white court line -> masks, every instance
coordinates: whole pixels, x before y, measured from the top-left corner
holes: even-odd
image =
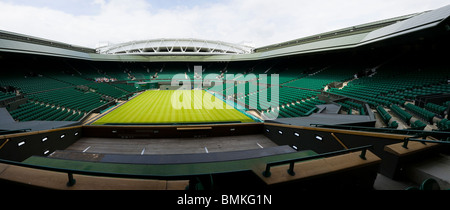
[[[84,151],[83,149],[83,153],[87,151],[91,146],[87,147]]]
[[[207,148],[208,147],[203,148],[205,149],[206,153],[210,153],[209,152]]]
[[[265,148],[258,143],[256,143],[260,148]]]
[[[141,153],[141,155],[143,155],[145,151],[145,149],[144,147]]]

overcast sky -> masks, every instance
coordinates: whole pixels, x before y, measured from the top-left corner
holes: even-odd
[[[338,29],[366,23],[428,10],[433,10],[450,4],[449,0],[0,0],[0,29],[92,48],[103,42],[118,43],[137,40],[164,38],[196,38],[248,44],[259,47]]]

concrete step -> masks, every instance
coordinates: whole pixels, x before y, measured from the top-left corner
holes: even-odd
[[[435,179],[438,183],[441,189],[444,190],[450,189],[450,156],[447,154],[443,154],[441,153],[422,161],[412,164],[405,169],[409,180],[413,181],[418,187],[425,180],[430,178]]]
[[[374,183],[374,189],[377,190],[404,190],[412,186],[416,186],[418,185],[408,180],[393,180],[381,174],[378,174]]]

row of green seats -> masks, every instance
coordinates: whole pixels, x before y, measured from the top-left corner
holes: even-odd
[[[70,84],[71,85],[84,85],[89,83],[93,83],[93,82],[79,76],[73,75],[62,74],[52,73],[46,73],[45,76],[49,78],[53,79]]]
[[[0,79],[0,86],[11,86],[15,87],[21,91],[19,92],[26,93],[31,93],[44,91],[61,88],[67,87],[72,85],[57,80],[41,76],[31,77],[6,77]]]
[[[65,121],[65,119],[66,119],[72,115],[74,115],[74,112],[72,111],[65,110],[60,112],[62,113],[58,115],[56,114],[47,118],[46,120],[51,121]]]
[[[425,109],[429,110],[430,111],[440,115],[444,114],[444,113],[447,109],[447,107],[438,105],[433,103],[429,103],[425,105]]]
[[[389,128],[396,128],[398,127],[398,123],[397,121],[393,121],[391,122],[389,121],[393,118],[392,117],[382,106],[379,106],[376,108],[381,117],[383,121],[383,122],[387,124]]]
[[[158,73],[156,79],[161,80],[170,80],[177,74],[179,73]]]
[[[11,93],[9,92],[5,93],[0,91],[0,101],[5,100],[7,99],[16,97],[16,94],[15,93]]]
[[[390,94],[391,95],[383,96],[381,95],[377,96],[377,100],[378,99],[390,102],[392,104],[396,104],[401,106],[405,106],[403,105],[407,102],[403,99],[404,98],[396,95]]]
[[[82,119],[84,117],[85,113],[83,112],[79,112],[77,113],[76,111],[76,113],[70,116],[63,121],[78,121]]]
[[[278,105],[276,106],[281,106],[299,102],[300,101],[310,98],[316,97],[319,93],[319,92],[300,89],[284,87],[280,87],[279,89],[278,98]],[[257,92],[255,93],[251,93],[245,96],[239,97],[237,100],[242,103],[244,103],[248,105],[254,105],[256,104],[261,105],[258,103],[263,103],[264,100],[260,100],[260,96],[261,92]],[[263,91],[267,91],[266,100],[271,102],[273,100],[271,99],[272,93],[272,88],[267,89]],[[257,110],[262,110],[261,106],[258,106]],[[274,104],[272,103],[264,103],[268,105]]]
[[[252,107],[251,108],[255,108],[260,111],[264,109],[264,108],[266,109],[270,107],[276,107],[280,105],[278,104],[276,104],[271,101],[262,101],[256,98],[251,97],[249,98],[245,98],[245,104],[246,104]],[[252,106],[256,105],[256,107],[254,107]]]
[[[119,99],[125,96],[131,92],[129,92],[116,88],[106,83],[92,83],[85,85],[95,90],[97,94],[98,93],[104,95],[106,95],[114,98]]]
[[[399,107],[400,106],[394,105],[392,105],[391,108],[391,110],[395,113],[405,122],[409,125],[410,123],[410,121],[412,117],[412,115],[407,112]]]
[[[46,107],[47,109],[40,113],[38,117],[34,120],[46,120],[50,121],[49,118],[53,118],[54,115],[59,116],[59,113],[62,113],[62,109],[56,108]]]
[[[360,92],[356,90],[350,89],[341,89],[341,90],[333,88],[334,89],[329,89],[328,92],[346,96],[365,101],[372,107],[377,107],[378,105],[382,105],[389,106],[394,103],[391,102],[391,101],[380,98],[379,98],[374,94],[366,92]]]
[[[319,93],[319,92],[307,90],[292,88],[284,87],[280,87],[279,91],[280,104],[284,105],[285,104],[294,103],[298,101],[304,100],[309,98],[316,97]]]
[[[348,113],[350,116],[352,114],[352,110],[353,110],[352,106],[349,105],[342,102],[337,103],[340,104],[344,109],[345,107],[345,109]]]
[[[294,117],[303,116],[307,116],[311,114],[312,112],[312,110],[316,110],[317,108],[315,103],[310,100],[307,100],[296,103],[293,105],[289,106],[289,108],[292,108],[296,110],[301,114],[297,116]],[[313,98],[312,100],[314,100]],[[286,109],[286,106],[285,107]]]
[[[415,89],[411,90],[405,90],[404,92],[400,93],[397,94],[401,96],[402,96],[407,99],[412,100],[414,100],[417,96],[424,95],[437,94],[442,93],[442,91],[436,90],[430,90],[418,89]]]
[[[450,101],[446,101],[448,102],[443,103],[443,106],[448,107],[450,105]]]
[[[301,117],[308,116],[318,109],[317,108],[316,105],[326,104],[324,103],[326,102],[315,98],[312,99],[303,101],[299,103],[295,103],[294,105],[285,106],[280,107],[278,117],[280,118],[284,118]],[[274,111],[270,110],[266,111],[263,111],[263,113],[269,116],[275,116]]]
[[[31,117],[42,110],[42,111],[44,110],[44,106],[42,106],[42,105],[30,102],[27,103],[22,105],[17,109],[13,111],[10,112],[11,116],[15,119],[17,119],[23,121],[28,118]]]
[[[53,91],[44,92],[31,95],[27,96],[32,100],[37,101],[58,106],[59,107],[63,107],[78,110],[85,112],[88,112],[93,109],[102,106],[107,102],[101,100],[101,96],[97,94],[90,92],[83,93],[83,92],[76,90],[72,88],[64,88],[66,89],[61,89]]]
[[[365,78],[360,78],[360,79],[349,82],[345,89],[352,89],[356,90],[361,93],[366,93],[371,95],[374,96],[382,94],[387,94],[395,92],[400,88],[398,88],[388,85],[381,85],[378,83],[370,82]],[[363,82],[363,81],[367,81],[368,82]]]
[[[299,107],[295,106],[283,106],[285,107],[280,107],[280,115],[286,118],[297,117],[299,117],[304,116],[305,112]]]
[[[437,84],[439,85],[435,85],[428,87],[423,87],[424,90],[433,91],[431,92],[446,93],[450,93],[450,84]]]
[[[16,97],[16,94],[14,93],[5,93],[0,91],[0,101],[1,101],[12,98]]]
[[[427,125],[421,121],[419,120],[414,121],[416,122],[411,123],[411,129],[418,130],[424,130],[424,129]]]
[[[113,78],[119,81],[123,81],[130,80],[130,78],[128,74],[128,73],[123,72],[119,71],[108,71],[107,73],[106,71],[106,75],[110,78]]]
[[[332,68],[324,70],[312,75],[309,75],[300,79],[284,84],[285,86],[303,88],[307,89],[322,90],[327,85],[333,82],[341,82],[352,79],[356,71],[355,69],[348,68],[340,69]]]
[[[426,120],[430,123],[433,123],[433,119],[435,115],[436,114],[425,109],[419,107],[413,104],[408,103],[408,104],[405,105],[405,107],[407,110],[412,112],[416,114],[422,118]]]
[[[137,87],[133,85],[123,84],[118,83],[116,84],[110,84],[113,86],[117,88],[119,88],[131,93],[134,92],[140,91],[142,90],[141,86],[137,86]]]
[[[279,107],[280,105],[280,103],[277,104],[272,101],[271,98],[271,88],[268,88],[264,90],[267,94],[265,100],[264,99],[260,100],[261,95],[260,97],[261,92],[253,92],[245,96],[242,96],[237,99],[237,101],[238,101],[245,104],[250,106],[251,108],[255,108],[260,111],[264,109],[266,109],[270,107]]]
[[[352,101],[347,100],[343,102],[339,102],[339,104],[343,106],[343,107],[347,109],[348,113],[348,114],[352,114],[352,110],[354,109],[359,111],[360,115],[366,115],[365,109],[363,105]]]
[[[439,130],[444,131],[449,131],[450,129],[450,120],[446,119],[443,119],[437,123],[437,128],[438,126]]]
[[[16,110],[10,112],[11,116],[15,119],[21,121],[43,120],[50,121],[70,121],[73,119],[79,120],[85,114],[74,113],[74,111],[68,111],[68,109],[63,109],[32,102],[27,103],[22,105]]]
[[[308,75],[303,74],[297,75],[288,75],[280,74],[279,77],[279,84],[281,85],[285,83],[294,82],[294,80],[297,80],[302,78]]]
[[[341,90],[331,90],[331,92],[365,100],[373,107],[377,107],[379,105],[389,106],[390,104],[394,104],[404,106],[406,99],[414,100],[416,96],[426,94],[441,93],[447,91],[447,84],[442,84],[447,82],[444,75],[436,73],[430,73],[431,71],[422,71],[418,70],[414,71],[408,70],[398,70],[382,67],[375,74],[368,77],[363,77],[348,83],[348,85]],[[442,71],[436,70],[437,73]]]

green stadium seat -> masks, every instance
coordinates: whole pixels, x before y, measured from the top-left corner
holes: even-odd
[[[416,114],[422,118],[426,120],[431,123],[433,123],[433,119],[435,116],[435,114],[434,113],[427,110],[414,105],[415,104],[406,104],[405,107],[408,110]]]
[[[392,105],[391,108],[391,110],[395,113],[405,122],[409,125],[410,124],[410,120],[412,117],[413,116],[396,105]]]
[[[421,187],[420,185],[420,190],[430,191],[435,190],[440,190],[440,187],[438,183],[435,179],[429,178],[422,182]]]

